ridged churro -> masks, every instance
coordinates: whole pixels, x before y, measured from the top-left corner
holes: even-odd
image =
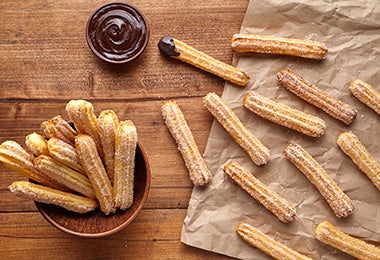
[[[328,93],[317,87],[289,69],[284,69],[277,73],[277,78],[279,83],[284,87],[294,94],[301,98],[305,101],[313,105],[329,114],[331,116],[339,120],[348,125],[350,125],[356,117],[358,111],[350,105],[344,103],[328,94]]]
[[[224,172],[237,184],[251,196],[260,203],[266,208],[270,211],[281,221],[286,223],[292,221],[296,213],[295,208],[285,199],[273,191],[269,189],[270,188],[256,178],[242,166],[235,162],[229,162],[224,168]]]
[[[62,140],[55,137],[53,137],[48,140],[48,147],[49,155],[61,163],[83,174],[86,174],[80,162],[80,160],[76,150],[73,146],[67,143]]]
[[[360,101],[372,109],[378,114],[380,115],[380,94],[373,86],[362,80],[359,79],[352,81],[349,86],[349,89],[354,96]]]
[[[86,172],[88,177],[92,184],[96,197],[99,202],[101,211],[107,215],[116,211],[113,198],[111,184],[107,174],[97,150],[95,142],[91,136],[83,134],[78,134],[75,138],[75,146],[77,150],[81,163]]]
[[[326,126],[325,121],[317,117],[303,112],[294,108],[288,106],[284,104],[278,103],[268,98],[253,92],[246,95],[244,99],[244,106],[249,110],[255,114],[266,119],[278,124],[289,128],[309,136],[315,137],[319,137],[324,134],[324,130]]]
[[[46,176],[40,172],[34,167],[33,162],[34,156],[29,153],[16,142],[14,141],[8,140],[3,142],[0,146],[0,160],[5,166],[22,174],[32,180],[50,187],[62,190],[66,189],[61,185]]]
[[[73,122],[76,129],[79,133],[86,134],[92,137],[94,140],[100,157],[103,158],[103,151],[98,131],[97,120],[96,116],[94,113],[93,105],[89,102],[84,100],[70,100],[66,106],[66,110],[68,115]]]
[[[29,151],[31,151],[34,155],[38,156],[43,154],[44,155],[49,155],[48,147],[47,146],[47,142],[44,137],[40,135],[35,132],[34,132],[30,134],[28,134],[25,138],[25,144]]]
[[[74,145],[75,143],[75,137],[77,133],[70,125],[67,121],[66,121],[59,115],[41,123],[41,128],[44,132],[46,136],[46,137],[50,138],[55,137],[64,141],[69,144]]]
[[[275,240],[257,229],[246,223],[241,223],[237,228],[237,233],[241,238],[252,246],[254,246],[275,259],[282,260],[286,259],[291,260],[312,260],[304,255],[303,255],[281,243]]]
[[[104,162],[111,184],[113,184],[114,174],[114,168],[115,146],[115,135],[119,122],[117,114],[112,110],[105,110],[100,113],[98,120],[98,131],[102,146],[104,158]]]
[[[185,62],[195,66],[240,86],[244,86],[248,83],[250,78],[246,72],[236,67],[234,67],[218,60],[200,51],[193,48],[179,40],[174,38],[170,36],[167,36],[162,38],[159,42],[158,46],[161,52],[173,58],[178,59]]]
[[[44,155],[40,155],[33,160],[35,166],[38,170],[51,179],[72,190],[77,192],[90,198],[95,198],[94,191],[91,184],[89,180],[86,176],[82,174],[77,172],[53,159],[52,157]]]
[[[212,176],[202,156],[199,151],[198,147],[190,129],[182,112],[177,103],[173,100],[165,101],[162,107],[162,113],[164,121],[177,145],[178,149],[182,156],[189,173],[190,178],[194,185],[198,186],[202,186],[207,184],[210,180]]]
[[[380,192],[380,165],[361,142],[355,134],[351,132],[345,132],[340,134],[337,140],[338,145],[344,153],[350,157],[352,161],[356,164],[361,171],[366,174],[368,178],[372,181]]]
[[[96,209],[98,205],[97,201],[89,198],[76,195],[71,193],[60,191],[55,189],[40,185],[24,181],[18,181],[12,183],[9,187],[10,191],[15,195],[26,199],[30,199],[39,202],[49,204],[53,204],[78,213],[86,213]]]
[[[289,161],[293,163],[310,181],[318,190],[328,203],[337,217],[346,217],[351,214],[354,208],[353,203],[349,197],[344,193],[334,181],[314,158],[308,153],[298,144],[291,143],[285,148],[284,152]]]
[[[132,205],[133,201],[134,189],[134,175],[135,157],[137,141],[138,137],[137,130],[135,126],[131,120],[128,120],[120,122],[117,128],[115,136],[115,154],[114,175],[114,179],[113,196],[116,207],[124,210],[128,208]]]
[[[269,158],[269,149],[260,142],[243,124],[224,100],[214,93],[208,93],[203,99],[204,105],[219,122],[233,139],[234,139],[236,143],[240,145],[243,150],[249,155],[253,162],[257,165],[262,165],[266,164]]]
[[[237,52],[250,52],[272,54],[276,54],[287,55],[319,60],[325,59],[328,51],[326,46],[324,43],[308,40],[303,40],[272,36],[268,36],[253,34],[235,34],[232,38],[231,45],[233,50]]]
[[[331,246],[340,250],[356,258],[364,260],[380,260],[380,249],[375,246],[357,238],[355,238],[344,232],[338,229],[328,221],[324,221],[317,226],[315,230],[315,237],[320,241]]]

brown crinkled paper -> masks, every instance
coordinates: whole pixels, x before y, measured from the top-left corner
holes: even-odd
[[[380,6],[377,1],[352,0],[344,1],[263,0],[250,2],[241,30],[242,33],[252,33],[313,40],[324,42],[328,45],[329,52],[326,60],[320,62],[299,58],[258,54],[234,54],[234,64],[250,73],[251,80],[248,86],[244,88],[226,84],[222,97],[232,108],[242,121],[271,151],[270,162],[265,166],[257,167],[214,119],[204,156],[214,176],[210,184],[205,188],[194,188],[183,227],[181,241],[192,246],[243,259],[271,259],[266,255],[250,246],[240,239],[236,233],[236,228],[240,222],[246,222],[259,229],[273,238],[314,259],[352,259],[351,257],[314,239],[313,232],[317,224],[325,220],[329,221],[345,232],[379,246],[380,240],[380,193],[370,181],[336,145],[336,139],[342,131],[351,130],[357,135],[376,159],[380,162],[380,117],[353,97],[348,90],[348,83],[357,78],[364,79],[380,91]],[[344,219],[338,219],[326,202],[313,185],[283,156],[283,151],[289,141],[299,143],[319,162],[353,201],[355,208],[353,214]],[[311,138],[303,135],[260,118],[245,109],[242,104],[243,98],[251,90],[324,119],[327,124],[325,135],[320,138]],[[277,84],[276,74],[279,70],[287,67],[339,99],[354,106],[358,111],[358,115],[352,126],[347,126],[318,109],[308,104]],[[231,181],[221,169],[228,160],[235,160],[250,170],[259,179],[295,205],[298,216],[290,223],[284,224]]]

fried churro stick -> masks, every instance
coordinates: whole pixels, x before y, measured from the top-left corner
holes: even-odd
[[[209,93],[203,98],[203,102],[205,106],[224,128],[228,133],[242,148],[250,157],[256,165],[262,165],[266,164],[269,158],[269,152],[268,148],[261,143],[243,124],[240,120],[234,113],[224,100],[214,93]]]
[[[68,122],[64,120],[61,116],[56,116],[48,120],[41,123],[41,128],[44,132],[47,137],[50,138],[55,137],[64,141],[69,144],[74,145],[75,141],[75,135],[77,135],[77,132],[72,128]]]
[[[289,69],[284,69],[277,73],[277,78],[279,83],[288,90],[304,100],[329,114],[331,116],[339,120],[348,125],[350,125],[356,117],[357,111],[350,105],[342,102],[331,96],[326,92],[318,88],[317,87]]]
[[[326,45],[323,43],[307,40],[294,39],[281,37],[271,36],[258,35],[254,34],[235,34],[232,39],[231,44],[233,50],[239,52],[250,52],[272,54],[276,54],[287,55],[319,60],[325,59],[328,51]]]
[[[368,178],[372,181],[380,192],[380,165],[369,152],[365,146],[361,142],[355,134],[351,132],[345,132],[340,134],[337,140],[338,145],[344,153],[350,157],[352,161],[356,164],[361,171],[366,174]]]
[[[135,126],[131,120],[127,120],[120,122],[116,132],[115,139],[115,149],[114,182],[113,195],[116,207],[124,210],[128,208],[132,205],[133,201],[134,177],[135,156],[137,141],[137,130]]]
[[[320,241],[331,246],[340,250],[356,258],[364,260],[376,260],[380,259],[380,249],[360,239],[353,237],[346,233],[341,231],[329,222],[328,221],[324,221],[317,226],[315,230],[315,237]]]
[[[89,102],[84,100],[70,100],[66,106],[66,110],[70,118],[73,122],[78,133],[86,134],[90,136],[94,139],[96,146],[98,152],[100,157],[103,158],[103,151],[100,138],[98,132],[97,119],[94,113],[93,105]]]
[[[312,260],[304,255],[303,255],[270,237],[257,229],[246,223],[240,223],[237,229],[237,233],[241,238],[252,246],[254,246],[275,259],[284,260],[284,259],[293,260]]]
[[[104,163],[106,167],[107,173],[112,184],[113,184],[114,174],[114,166],[115,144],[115,135],[119,122],[117,114],[111,110],[105,110],[100,113],[98,120],[98,130],[103,150],[104,159]]]
[[[380,115],[380,94],[376,89],[366,82],[362,80],[359,79],[352,81],[349,86],[349,89],[354,96],[363,103]]]
[[[39,202],[49,204],[53,204],[78,213],[86,213],[96,209],[98,205],[97,201],[89,198],[76,195],[67,192],[63,192],[55,189],[40,185],[24,181],[18,181],[12,183],[9,187],[10,191],[15,195],[26,199],[30,199]]]
[[[166,36],[161,39],[158,45],[161,52],[173,58],[178,59],[185,62],[195,66],[231,82],[239,86],[244,86],[248,83],[250,78],[246,72],[236,67],[234,67],[218,60],[202,52],[197,50],[182,42],[170,36]]]
[[[67,190],[66,188],[44,175],[35,168],[32,161],[33,161],[34,157],[33,155],[29,153],[16,142],[14,141],[8,140],[3,142],[0,146],[0,160],[5,166],[22,174],[30,179],[47,186],[61,190]]]
[[[95,142],[89,135],[82,134],[78,134],[75,138],[75,145],[82,165],[86,172],[89,179],[92,184],[95,194],[95,195],[99,202],[101,211],[107,215],[112,212],[113,214],[116,210],[114,204],[111,184],[102,162],[97,150]]]
[[[324,134],[325,124],[324,120],[323,120],[318,117],[308,114],[296,109],[290,107],[284,104],[278,103],[270,99],[253,92],[246,95],[244,99],[244,106],[249,110],[259,116],[278,124],[289,128],[297,131],[306,135],[314,137],[319,137]]]
[[[293,163],[310,181],[318,190],[321,194],[326,200],[332,209],[334,213],[338,218],[345,217],[352,213],[354,208],[353,203],[349,197],[344,193],[334,181],[313,157],[308,153],[298,144],[291,143],[285,148],[284,152],[289,161]]]
[[[47,146],[47,142],[44,137],[34,132],[25,137],[25,145],[27,146],[28,150],[32,152],[34,155],[38,156],[43,154],[44,155],[49,155],[49,152]]]
[[[273,191],[269,189],[270,188],[256,178],[242,166],[235,162],[229,162],[224,168],[224,172],[237,184],[250,195],[259,202],[266,208],[270,211],[281,221],[286,223],[292,221],[296,213],[295,208],[285,199]]]
[[[165,102],[162,106],[162,112],[163,118],[171,134],[174,139],[181,154],[184,160],[189,173],[190,178],[195,186],[202,186],[207,184],[210,180],[212,176],[202,156],[199,151],[198,147],[190,129],[182,112],[177,104],[174,100],[170,100]]]
[[[85,174],[86,174],[80,162],[80,160],[76,150],[75,147],[74,147],[67,143],[62,140],[55,137],[53,137],[48,140],[48,147],[49,155],[56,160],[61,163],[71,168],[80,173]]]
[[[90,198],[95,198],[94,191],[90,182],[88,178],[82,174],[77,172],[70,168],[62,164],[50,157],[45,155],[41,155],[32,160],[36,168],[51,179],[72,190],[82,194]]]

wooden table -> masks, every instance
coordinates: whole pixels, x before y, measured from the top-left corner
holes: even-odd
[[[160,108],[163,100],[171,98],[176,100],[182,108],[202,152],[205,148],[213,116],[202,107],[201,97],[210,92],[223,93],[224,80],[176,60],[165,57],[158,52],[157,43],[161,37],[170,34],[224,62],[231,63],[232,52],[229,46],[232,34],[239,31],[248,2],[231,0],[215,1],[191,0],[129,1],[144,13],[151,27],[151,36],[147,49],[137,60],[125,65],[109,65],[96,58],[88,48],[84,33],[87,20],[91,12],[108,1],[15,1],[1,0],[0,8],[0,141],[13,140],[23,144],[25,135],[35,131],[41,133],[39,127],[41,122],[59,114],[66,118],[65,105],[69,99],[86,99],[93,103],[97,114],[103,109],[114,109],[122,119],[132,119],[138,128],[139,138],[147,153],[152,171],[152,186],[145,206],[137,218],[121,232],[102,239],[83,239],[68,235],[55,229],[38,213],[33,203],[13,196],[7,188],[15,180],[26,180],[23,176],[0,165],[0,258],[5,259],[121,259],[182,259],[225,258],[221,256],[185,245],[180,242],[181,227],[186,214],[192,186],[182,159],[162,119]]]

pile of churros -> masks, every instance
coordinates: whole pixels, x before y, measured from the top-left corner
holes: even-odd
[[[330,207],[337,218],[348,217],[354,210],[354,203],[319,163],[299,144],[289,143],[284,150],[284,155],[298,170],[304,174],[320,193]],[[322,118],[301,111],[251,91],[245,95],[242,105],[250,112],[274,123],[314,138],[318,138],[325,134],[326,123]],[[324,43],[307,40],[292,39],[280,37],[246,34],[234,34],[231,45],[233,51],[296,56],[308,59],[320,60],[325,59],[328,51]],[[212,175],[200,154],[194,138],[181,110],[174,100],[164,102],[162,109],[164,120],[175,141],[189,171],[190,178],[196,186],[206,185],[211,179]],[[215,93],[208,93],[203,99],[203,104],[232,138],[249,156],[254,164],[261,166],[266,164],[270,158],[270,150],[243,123],[224,100]],[[358,113],[354,107],[341,101],[289,69],[283,69],[277,73],[278,84],[308,103],[312,105],[348,126],[352,124]],[[295,207],[279,194],[273,191],[240,164],[234,161],[228,161],[222,169],[228,177],[281,221],[287,223],[292,221],[296,215]],[[158,47],[162,53],[195,66],[220,77],[238,86],[246,86],[250,79],[247,72],[217,60],[170,36],[165,36],[160,40]],[[326,221],[319,224],[315,229],[315,237],[320,241],[360,259],[380,259],[380,249],[361,240],[350,236],[339,230],[330,223]],[[343,132],[337,138],[337,144],[367,176],[380,192],[380,165],[353,132]],[[246,223],[241,223],[237,229],[237,234],[245,241],[276,259],[310,259],[271,238],[257,229]],[[380,93],[365,81],[359,79],[351,82],[348,89],[357,99],[380,115]]]
[[[41,123],[42,134],[32,133],[25,137],[25,149],[15,141],[7,140],[0,145],[0,161],[6,166],[28,177],[32,181],[16,181],[9,186],[10,191],[16,196],[44,203],[57,205],[74,212],[85,213],[95,210],[98,206],[104,214],[115,213],[117,209],[126,210],[133,204],[135,157],[137,142],[137,129],[131,120],[120,121],[116,113],[112,110],[103,110],[98,117],[95,115],[93,106],[90,102],[83,100],[70,100],[66,106],[66,112],[74,127],[59,115]]]

